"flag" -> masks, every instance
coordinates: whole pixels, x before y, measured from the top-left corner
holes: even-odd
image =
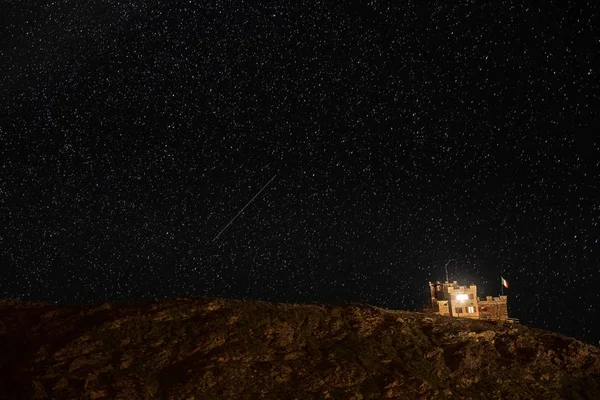
[[[508,282],[502,277],[501,276],[501,281],[503,286],[506,288],[510,287],[508,286]]]

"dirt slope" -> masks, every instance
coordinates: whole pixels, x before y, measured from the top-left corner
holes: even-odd
[[[517,325],[478,321],[459,320],[411,312],[389,311],[362,305],[334,306],[277,304],[263,302],[214,299],[179,299],[167,301],[115,305],[68,307],[0,300],[0,399],[138,399],[295,399],[329,398],[338,399],[398,398],[472,399],[600,399],[600,350],[570,338]]]

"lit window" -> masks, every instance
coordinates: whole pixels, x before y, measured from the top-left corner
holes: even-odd
[[[468,294],[458,294],[456,297],[456,299],[460,301],[467,300],[468,300]]]
[[[468,313],[474,313],[475,311],[474,307],[468,307]]]

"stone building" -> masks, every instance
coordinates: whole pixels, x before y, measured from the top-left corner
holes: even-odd
[[[429,282],[429,291],[431,303],[430,309],[437,314],[454,317],[493,320],[509,320],[507,309],[507,296],[493,297],[488,295],[486,298],[478,299],[477,294],[477,287],[474,285],[460,286],[457,281],[444,283],[438,282]]]
[[[507,296],[503,295],[498,297],[486,296],[485,300],[482,298],[478,301],[479,305],[480,319],[497,320],[509,320],[507,309]]]

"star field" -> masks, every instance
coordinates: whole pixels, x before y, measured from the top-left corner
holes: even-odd
[[[499,295],[501,275],[509,281],[509,314],[526,324],[558,331],[598,344],[600,332],[592,328],[600,312],[600,216],[599,179],[600,149],[598,109],[600,36],[597,29],[598,7],[592,2],[533,6],[514,1],[450,4],[442,2],[361,3],[330,1],[302,4],[297,2],[161,1],[45,1],[4,2],[0,7],[6,21],[0,29],[0,296],[49,301],[108,301],[198,295],[299,302],[356,301],[389,308],[419,309],[429,280],[442,280],[447,261],[451,279],[477,284],[481,295]],[[275,179],[216,240],[212,240],[274,175]]]

